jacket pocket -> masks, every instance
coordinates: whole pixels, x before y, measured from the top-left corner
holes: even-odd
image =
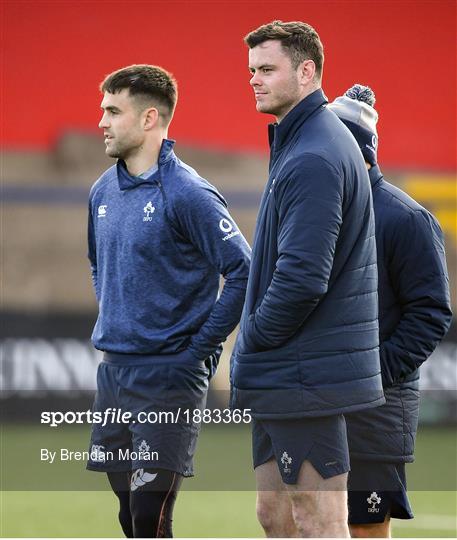
[[[284,352],[280,356],[276,350],[262,352],[241,354],[237,354],[232,374],[233,381],[233,385],[241,389],[268,389],[272,391],[287,388],[296,388],[300,386],[299,364],[294,354],[288,354]]]
[[[289,341],[287,344],[279,348],[265,350],[252,352],[236,352],[236,361],[240,363],[251,363],[274,362],[278,363],[291,361],[298,362],[297,349],[295,342]]]

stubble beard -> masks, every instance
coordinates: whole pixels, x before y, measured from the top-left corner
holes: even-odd
[[[117,159],[122,159],[122,157],[116,149],[112,149],[106,148],[105,152],[107,156]]]
[[[273,104],[264,103],[257,101],[256,104],[256,110],[261,113],[268,114],[276,115],[279,109],[279,105],[277,104],[271,103]]]
[[[256,107],[257,111],[266,114],[270,114],[278,118],[279,120],[283,118],[288,111],[292,108],[293,102],[290,98],[289,100],[285,100],[272,104],[267,104],[257,103]]]
[[[110,157],[116,159],[121,159],[125,161],[133,151],[133,148],[134,147],[120,144],[114,144],[106,147],[105,153]]]
[[[114,144],[116,143],[111,142],[111,144],[106,144],[105,142],[105,154],[110,157],[113,158],[118,158],[116,159],[122,158],[119,151],[118,145]]]
[[[290,86],[280,94],[275,96],[273,103],[263,103],[258,101],[256,104],[257,111],[262,113],[269,114],[276,116],[279,122],[298,102],[299,98],[298,85],[296,77],[291,77],[290,82]]]

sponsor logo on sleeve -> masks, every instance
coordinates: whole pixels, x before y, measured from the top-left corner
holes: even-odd
[[[234,230],[234,226],[228,219],[224,218],[222,218],[219,222],[219,226],[220,230],[224,233],[228,233],[222,238],[223,241],[227,241],[231,238],[240,234],[238,230]]]
[[[370,150],[374,152],[376,152],[377,144],[377,139],[376,135],[373,135],[371,141],[371,145],[369,144],[364,145]]]

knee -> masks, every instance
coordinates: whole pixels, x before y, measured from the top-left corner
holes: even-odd
[[[259,492],[257,498],[257,517],[265,532],[267,537],[297,537],[296,529],[292,515],[290,500],[287,493],[282,490],[277,492]]]
[[[310,492],[291,492],[292,514],[297,531],[301,537],[310,537],[315,536],[314,532],[318,526],[319,515],[316,511],[316,503],[314,495]]]
[[[273,532],[274,524],[274,520],[275,506],[270,498],[259,494],[257,498],[256,510],[257,518],[262,527],[267,535]]]
[[[119,511],[118,517],[121,527],[126,538],[132,538],[134,537],[133,533],[132,516],[128,507],[121,507]]]
[[[295,526],[299,537],[304,538],[309,538],[317,536],[316,531],[317,530],[316,525],[310,518],[297,517],[294,516]]]
[[[144,536],[144,534],[139,534],[139,531],[148,531],[147,536],[151,537],[155,537],[157,536],[156,532],[158,528],[158,519],[156,515],[146,509],[142,507],[136,507],[134,506],[131,511],[132,517],[132,524],[135,537]]]
[[[259,492],[257,498],[257,517],[266,534],[267,537],[286,537],[291,535],[291,531],[295,530],[291,514],[290,502],[286,493],[282,492]]]

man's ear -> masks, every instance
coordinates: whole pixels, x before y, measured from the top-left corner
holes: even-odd
[[[143,112],[143,116],[144,128],[147,132],[148,131],[152,129],[156,126],[159,121],[159,113],[158,109],[154,107],[150,107]]]
[[[314,61],[310,59],[303,61],[299,66],[299,74],[300,82],[305,85],[314,80],[316,72],[316,66]]]

